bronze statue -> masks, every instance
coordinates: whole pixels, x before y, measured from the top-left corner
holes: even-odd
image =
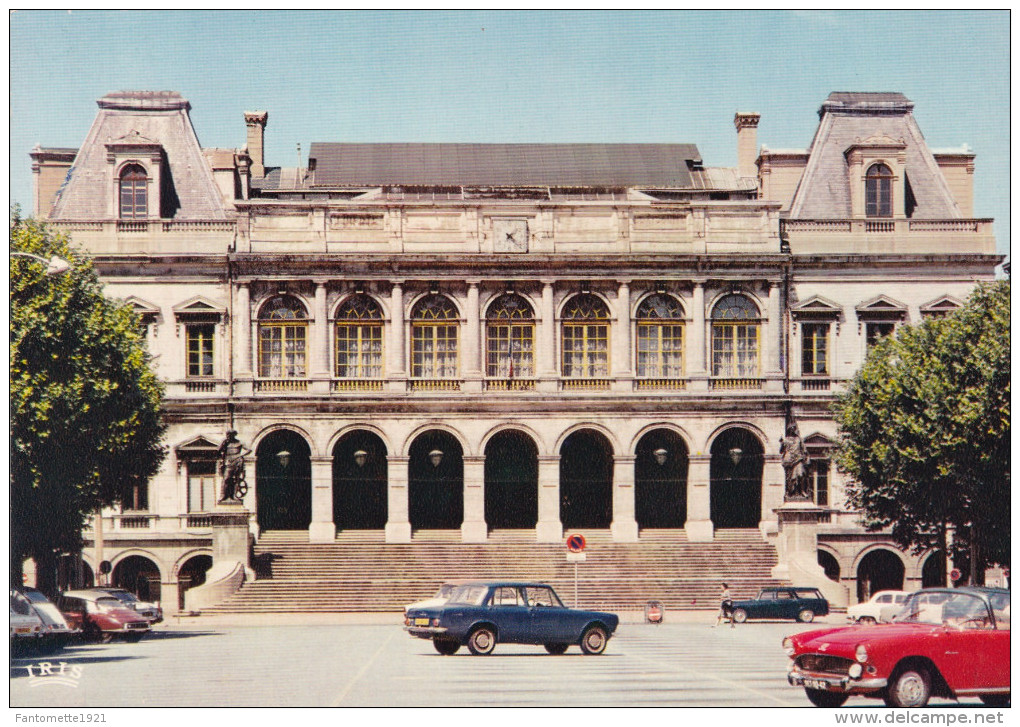
[[[807,467],[807,453],[795,423],[791,422],[787,425],[785,437],[781,438],[780,452],[785,473],[785,501],[795,500],[802,501],[812,499],[809,490],[809,481]]]
[[[219,447],[220,467],[220,473],[223,479],[223,487],[220,502],[226,502],[234,499],[240,500],[248,490],[245,481],[245,455],[252,452],[238,440],[236,430],[230,429]]]

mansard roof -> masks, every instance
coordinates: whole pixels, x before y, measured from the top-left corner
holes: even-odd
[[[844,153],[852,146],[883,138],[903,143],[906,161],[905,172],[916,203],[912,217],[924,219],[958,218],[962,215],[936,162],[912,114],[913,104],[900,93],[855,93],[837,92],[830,95],[819,111],[820,123],[810,147],[807,165],[791,204],[789,217],[795,219],[844,219],[852,217],[849,169]]]
[[[116,209],[116,201],[108,199],[114,192],[107,156],[107,146],[133,142],[161,146],[165,160],[162,174],[165,189],[170,183],[179,203],[174,219],[222,219],[226,217],[219,193],[188,115],[190,104],[176,92],[141,92],[125,91],[108,94],[98,101],[99,112],[69,171],[68,179],[55,201],[51,218],[81,220],[104,219],[110,216],[109,210]],[[160,190],[153,190],[154,198]]]
[[[693,144],[497,144],[443,143],[320,143],[311,144],[309,185],[315,187],[358,187],[411,185],[434,186],[520,186],[639,187],[692,188],[691,169],[701,165],[701,156]]]

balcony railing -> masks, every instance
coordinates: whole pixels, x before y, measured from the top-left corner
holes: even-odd
[[[611,379],[575,378],[569,379],[561,379],[560,385],[561,391],[608,391],[611,386]]]
[[[217,382],[213,381],[199,380],[187,380],[184,382],[185,386],[185,391],[189,393],[215,393],[217,386]]]
[[[308,389],[308,381],[304,379],[257,379],[254,383],[254,389],[257,392],[272,393],[305,393]]]
[[[331,391],[338,393],[347,393],[356,392],[360,393],[369,392],[382,392],[384,389],[385,381],[382,379],[333,379],[331,382]]]
[[[736,390],[760,390],[764,383],[764,379],[760,378],[714,378],[710,380],[710,388],[713,390],[725,390],[729,391]]]
[[[484,383],[484,389],[487,391],[533,391],[536,387],[536,381],[533,379],[487,379]]]
[[[413,379],[408,381],[408,387],[411,392],[447,392],[460,391],[462,382],[456,379]]]
[[[840,250],[873,254],[888,253],[926,253],[939,254],[944,252],[991,254],[996,249],[991,219],[979,218],[927,219],[893,218],[878,219],[859,218],[845,219],[785,219],[780,221],[781,235],[788,240],[794,253]]]
[[[831,387],[831,380],[828,378],[803,378],[801,381],[802,390],[807,391],[828,391]]]
[[[666,390],[682,390],[686,388],[686,382],[684,379],[662,378],[647,378],[645,379],[636,379],[634,382],[634,390],[639,391]]]

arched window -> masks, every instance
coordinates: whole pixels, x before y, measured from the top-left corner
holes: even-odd
[[[508,293],[496,299],[489,307],[487,312],[486,341],[486,376],[494,378],[521,379],[529,379],[534,377],[534,336],[535,326],[533,310],[526,300],[519,295]]]
[[[879,163],[871,166],[866,173],[866,217],[892,217],[892,185],[893,175],[891,169],[884,164]]]
[[[137,164],[130,164],[122,169],[119,181],[120,219],[144,219],[148,218],[147,207],[147,189],[148,179],[145,169]]]
[[[425,379],[457,378],[459,374],[458,357],[458,339],[459,325],[457,309],[449,299],[439,294],[431,294],[418,302],[412,311],[412,348],[411,377]]]
[[[304,378],[306,374],[306,349],[308,322],[305,309],[297,299],[286,295],[279,295],[266,302],[262,307],[259,314],[258,365],[260,378]]]
[[[656,293],[644,299],[639,306],[636,314],[637,332],[637,374],[639,378],[654,378],[681,379],[684,373],[684,332],[683,311],[678,300],[672,296],[661,293]]]
[[[735,378],[751,378],[759,376],[760,314],[754,303],[744,295],[730,294],[723,297],[714,307],[712,315],[712,375],[716,377]]]
[[[337,311],[335,329],[335,377],[340,378],[381,378],[383,374],[383,315],[378,303],[367,295],[356,295],[343,302]]]
[[[562,328],[562,376],[574,378],[606,378],[609,374],[609,310],[603,301],[595,295],[586,293],[572,297],[564,309]]]

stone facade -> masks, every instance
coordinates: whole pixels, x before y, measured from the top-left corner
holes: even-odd
[[[738,169],[704,167],[693,145],[313,145],[307,168],[287,169],[266,165],[268,113],[245,112],[247,149],[200,149],[180,95],[148,92],[108,95],[80,150],[34,150],[38,209],[94,256],[109,295],[130,301],[143,317],[155,363],[166,382],[169,457],[134,509],[104,513],[101,538],[91,531],[84,561],[95,571],[97,539],[114,567],[137,554],[130,569],[172,589],[189,558],[214,555],[212,531],[220,485],[215,450],[230,427],[250,449],[245,500],[253,537],[268,529],[306,529],[312,541],[331,541],[340,529],[384,529],[388,542],[408,542],[416,529],[457,529],[464,542],[484,542],[493,528],[531,530],[537,542],[558,542],[568,529],[608,529],[617,541],[640,541],[643,528],[683,528],[691,540],[708,542],[719,528],[749,527],[778,542],[784,478],[778,443],[792,417],[807,444],[817,513],[812,536],[841,601],[858,599],[855,583],[919,585],[925,560],[903,553],[880,534],[865,533],[843,503],[844,482],[827,456],[836,435],[828,405],[864,359],[869,339],[954,307],[998,264],[990,220],[971,219],[973,153],[929,151],[905,98],[897,94],[833,94],[820,109],[820,129],[809,150],[756,151],[757,114],[737,113]],[[876,216],[868,211],[884,193],[891,208]]]

